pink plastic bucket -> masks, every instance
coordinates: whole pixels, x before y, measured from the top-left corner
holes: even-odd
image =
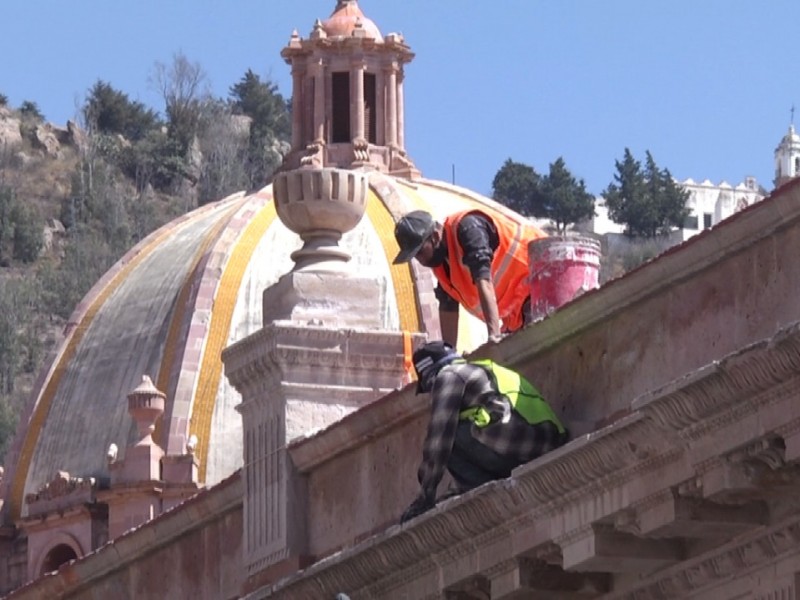
[[[530,270],[531,313],[534,321],[542,319],[586,291],[599,287],[600,243],[592,238],[581,236],[569,236],[567,237],[548,237],[531,242],[528,246]]]

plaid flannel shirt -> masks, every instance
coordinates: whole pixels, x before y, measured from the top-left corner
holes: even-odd
[[[480,366],[467,363],[456,363],[444,367],[436,377],[432,391],[432,403],[431,416],[423,448],[423,458],[418,470],[418,479],[422,489],[421,495],[433,500],[437,487],[443,476],[453,447],[460,412],[467,407],[484,405],[493,398],[502,397],[496,389],[487,371]],[[564,441],[555,427],[530,424],[513,410],[511,418],[506,424],[498,420],[485,427],[472,426],[471,431],[474,438],[499,454],[517,459],[521,465],[561,445]]]

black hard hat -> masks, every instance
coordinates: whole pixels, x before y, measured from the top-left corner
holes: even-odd
[[[418,380],[417,390],[417,394],[430,391],[434,377],[442,367],[449,363],[458,356],[453,347],[445,341],[433,341],[425,344],[416,350],[413,354],[412,359]]]
[[[433,218],[430,213],[420,210],[415,210],[402,217],[397,223],[395,229],[395,237],[397,242],[400,247],[400,251],[394,260],[393,264],[405,263],[411,260],[419,251],[427,239],[435,229],[435,223]]]

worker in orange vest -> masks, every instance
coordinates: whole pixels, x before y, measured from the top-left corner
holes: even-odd
[[[459,317],[458,304],[486,323],[488,336],[491,341],[498,341],[503,334],[519,330],[530,318],[530,301],[528,243],[533,240],[546,237],[545,233],[522,217],[513,218],[501,213],[484,209],[463,211],[448,216],[442,224],[434,220],[428,212],[420,210],[409,212],[398,221],[395,228],[395,236],[400,250],[393,264],[406,263],[415,257],[419,263],[432,269],[438,281],[436,292],[443,340],[455,346],[457,341]]]

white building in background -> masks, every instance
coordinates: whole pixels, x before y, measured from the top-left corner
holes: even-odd
[[[758,183],[755,177],[748,176],[740,183],[734,186],[725,181],[715,184],[707,179],[701,182],[697,182],[690,178],[679,182],[690,194],[687,206],[691,211],[682,229],[675,230],[671,236],[675,243],[680,243],[705,230],[710,228],[739,211],[765,198],[769,192]],[[800,175],[800,137],[791,123],[788,131],[775,150],[775,178],[773,182],[776,188]],[[598,197],[596,201],[595,216],[588,224],[586,229],[599,235],[610,234],[623,234],[626,227],[611,220],[603,197]]]
[[[774,182],[776,189],[789,180],[800,175],[800,136],[796,133],[793,122],[792,122],[787,133],[782,139],[775,151],[775,177]]]
[[[690,178],[679,182],[690,194],[687,206],[691,211],[682,229],[674,231],[671,236],[676,243],[682,242],[727,218],[736,212],[761,200],[766,196],[766,192],[758,183],[754,177],[746,177],[744,181],[734,186],[725,181],[715,184],[707,179],[699,183]],[[599,235],[610,234],[623,234],[626,227],[611,220],[603,197],[598,197],[596,201],[595,216],[590,223],[589,230]]]

